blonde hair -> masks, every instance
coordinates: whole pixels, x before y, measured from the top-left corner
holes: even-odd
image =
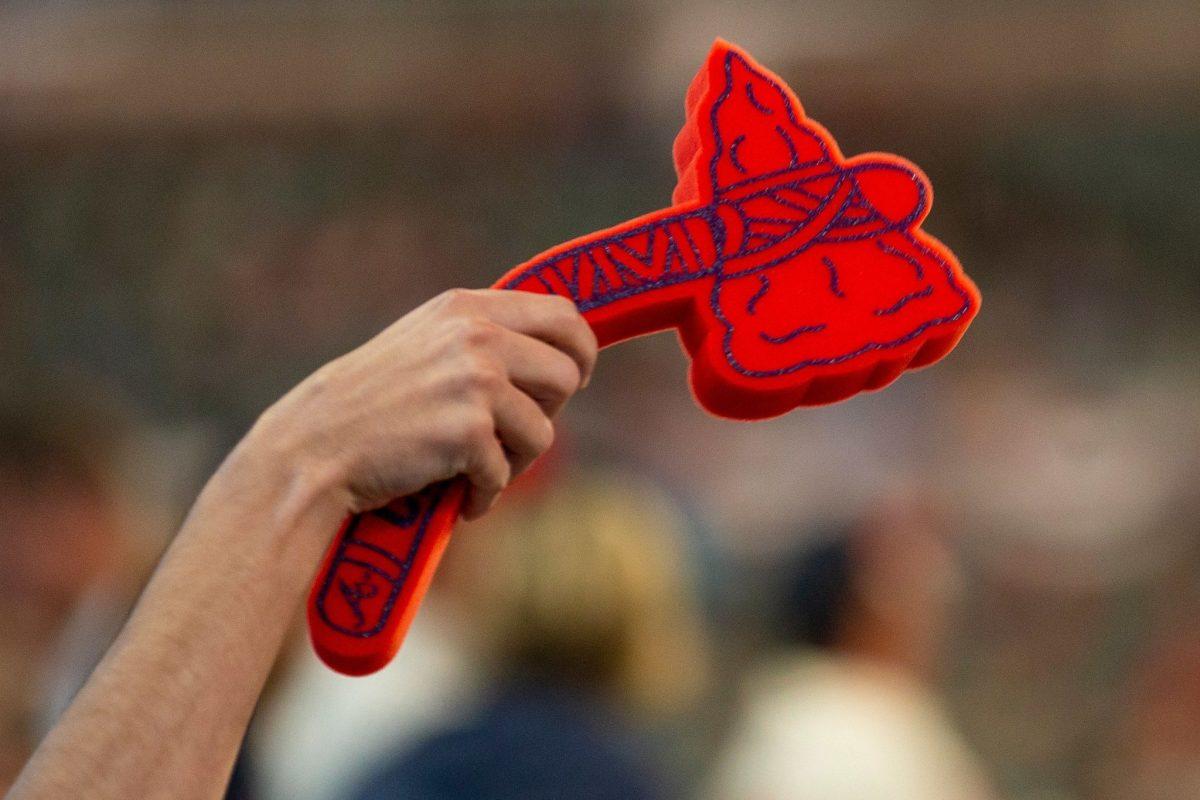
[[[539,673],[608,690],[629,709],[653,715],[680,711],[699,696],[708,680],[707,650],[685,551],[686,524],[682,514],[666,494],[617,473],[574,474],[533,498],[507,498],[486,518],[460,531],[449,549],[441,585],[460,607],[487,658],[516,673]]]

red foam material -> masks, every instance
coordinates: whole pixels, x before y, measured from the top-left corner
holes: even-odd
[[[737,47],[718,40],[687,91],[685,122],[672,147],[678,179],[670,207],[559,245],[514,268],[495,285],[499,288],[560,294],[574,300],[603,346],[660,330],[676,329],[691,360],[690,381],[697,401],[714,415],[753,420],[781,414],[798,406],[828,403],[888,385],[905,370],[934,363],[954,347],[979,309],[980,295],[948,248],[919,228],[932,205],[932,187],[916,166],[896,156],[876,152],[845,159],[829,132],[808,117],[788,85]],[[448,538],[462,498],[462,484],[453,484],[346,522],[315,585],[308,610],[315,649],[332,668],[354,675],[383,667],[396,652]]]

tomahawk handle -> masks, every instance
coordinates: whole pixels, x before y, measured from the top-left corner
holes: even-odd
[[[808,118],[787,84],[736,47],[718,40],[687,94],[687,118],[673,149],[678,179],[671,206],[553,247],[510,271],[494,288],[557,294],[572,300],[603,346],[658,330],[676,328],[691,359],[690,382],[699,404],[716,415],[739,419],[769,418],[803,405],[820,405],[885,386],[905,371],[932,363],[950,352],[979,309],[979,293],[949,250],[919,228],[933,198],[928,179],[909,161],[882,153],[845,159],[829,132]],[[363,675],[384,665],[395,653],[429,583],[462,504],[465,486],[458,478],[346,521],[329,553],[312,594],[309,615],[314,646],[331,668]]]
[[[365,675],[384,667],[396,654],[428,588],[461,511],[466,489],[466,479],[459,478],[430,486],[419,493],[392,501],[384,508],[347,517],[333,541],[311,590],[308,607],[308,623],[312,644],[319,657],[331,668],[346,675]]]
[[[462,477],[431,486],[415,495],[394,500],[382,509],[348,517],[336,535],[311,590],[308,608],[309,634],[317,654],[330,668],[347,675],[366,675],[385,666],[396,654],[427,590],[463,505],[467,483]],[[559,294],[573,300],[596,335],[601,348],[620,339],[671,326],[678,313],[677,304],[650,304],[644,310],[613,315],[607,307],[590,308],[577,293],[577,281],[563,280],[562,258],[574,261],[569,274],[576,274],[590,245],[584,238],[564,255],[550,251],[516,268],[494,288]],[[702,235],[709,222],[693,213],[644,223],[638,218],[606,232],[618,242],[629,236],[646,238],[641,248],[660,260],[669,259],[670,249],[653,247],[657,235],[664,241]],[[603,284],[610,292],[622,287],[615,271]],[[541,269],[553,269],[554,279],[537,278]],[[694,277],[702,277],[707,273],[700,269]]]

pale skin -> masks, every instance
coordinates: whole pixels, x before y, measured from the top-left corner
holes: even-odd
[[[356,350],[322,367],[266,411],[207,483],[113,646],[25,767],[7,800],[39,798],[214,798],[222,795],[252,712],[291,621],[342,518],[459,474],[471,482],[463,515],[472,519],[485,513],[508,482],[552,444],[554,416],[591,375],[598,349],[594,335],[568,299],[518,292],[452,290],[426,303]]]

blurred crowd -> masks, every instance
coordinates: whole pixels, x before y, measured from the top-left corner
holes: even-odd
[[[557,448],[511,488],[492,514],[459,530],[398,659],[380,674],[353,680],[328,672],[309,651],[302,615],[268,685],[237,765],[229,797],[273,800],[383,800],[387,798],[703,798],[1167,800],[1200,796],[1200,492],[1199,270],[1200,111],[1191,96],[1200,74],[1200,12],[1185,2],[964,5],[847,3],[433,3],[423,4],[23,3],[0,5],[0,783],[3,789],[104,651],[202,481],[259,411],[303,376],[443,288],[482,285],[546,246],[664,205],[674,183],[669,156],[687,81],[717,34],[737,41],[782,75],[849,154],[877,149],[903,153],[925,168],[938,192],[926,229],[952,246],[985,295],[981,316],[949,359],[880,393],[751,425],[717,420],[698,410],[686,390],[686,363],[672,336],[647,337],[604,352],[594,381],[560,421]]]

